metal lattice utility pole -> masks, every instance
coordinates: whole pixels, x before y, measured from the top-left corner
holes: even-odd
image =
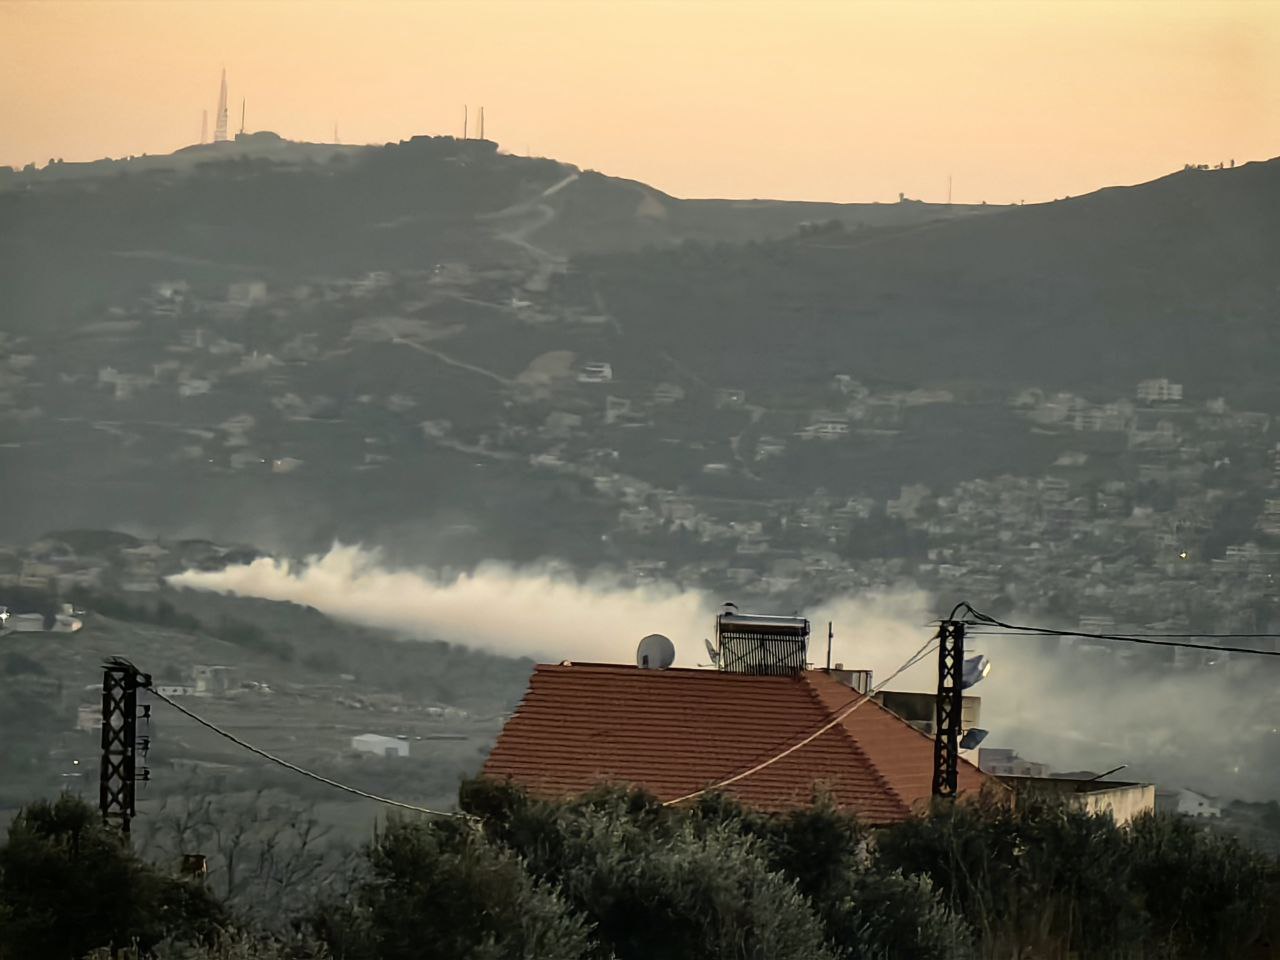
[[[123,834],[129,834],[131,820],[136,815],[135,784],[139,771],[136,763],[139,744],[137,733],[138,710],[137,691],[139,687],[149,687],[152,679],[123,658],[113,658],[104,665],[102,707],[100,782],[100,809],[104,822],[118,821]],[[150,739],[144,737],[143,751],[144,756]],[[143,719],[149,719],[149,706],[144,708]],[[149,779],[146,767],[141,770],[143,780]]]
[[[938,684],[936,702],[934,760],[932,795],[938,798],[955,798],[958,789],[957,774],[963,707],[964,622],[955,620],[943,620],[939,629]]]

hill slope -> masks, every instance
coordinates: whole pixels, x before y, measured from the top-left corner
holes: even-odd
[[[745,249],[691,249],[582,258],[572,296],[599,299],[635,336],[649,335],[661,349],[681,348],[683,360],[719,382],[783,381],[840,372],[914,382],[964,379],[1086,387],[1097,383],[1128,388],[1138,378],[1163,375],[1218,389],[1270,386],[1280,353],[1280,291],[1273,275],[1280,252],[1280,159],[1222,171],[1185,171],[1142,186],[1104,190],[1088,196],[975,217],[875,230],[821,232]]]
[[[287,282],[327,275],[354,276],[366,271],[426,269],[443,259],[477,264],[517,262],[529,254],[521,234],[555,224],[538,239],[551,253],[629,249],[693,238],[716,240],[758,239],[786,234],[803,221],[839,217],[853,224],[912,223],[990,209],[961,206],[682,201],[640,184],[588,173],[552,160],[502,155],[492,141],[423,137],[375,148],[293,143],[258,133],[239,143],[195,146],[168,156],[53,166],[7,177],[9,189],[0,189],[0,285],[10,293],[0,315],[0,329],[45,330],[174,275],[214,287],[245,278]]]

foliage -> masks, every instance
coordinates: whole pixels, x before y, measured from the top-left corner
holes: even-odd
[[[589,955],[589,928],[552,886],[533,879],[511,852],[491,842],[465,822],[406,820],[393,819],[367,851],[372,875],[356,886],[353,908],[344,909],[334,904],[317,916],[315,925],[339,956],[351,960],[417,960],[428,945],[432,955],[453,960],[498,960],[543,957],[571,960]]]
[[[89,960],[410,960],[425,955],[451,960],[649,960],[962,960],[1036,957],[1045,960],[1187,960],[1242,956],[1280,931],[1280,866],[1193,822],[1147,814],[1125,827],[1051,799],[1022,796],[1015,805],[992,798],[940,807],[872,832],[825,799],[777,816],[750,811],[726,796],[708,796],[690,809],[669,809],[644,792],[607,787],[565,803],[539,800],[507,784],[475,779],[462,784],[461,804],[475,819],[392,819],[358,859],[332,853],[309,815],[260,792],[221,806],[192,801],[165,807],[146,846],[170,861],[193,844],[210,853],[209,887],[226,895],[247,929],[228,933],[228,914],[204,887],[171,878],[140,860],[82,802],[65,797],[21,812],[0,855],[0,957],[77,957],[101,947]],[[319,941],[299,938],[300,924]]]
[[[0,853],[0,958],[77,958],[94,948],[136,944],[144,951],[170,934],[197,940],[211,937],[227,918],[221,906],[202,887],[166,876],[137,858],[119,836],[102,825],[95,810],[77,798],[65,795],[52,802],[41,802],[22,809],[10,827],[7,841]]]
[[[157,809],[138,821],[138,845],[144,856],[158,863],[177,864],[184,854],[199,852],[207,858],[206,884],[240,917],[266,929],[281,930],[289,918],[304,912],[321,881],[332,886],[357,872],[356,849],[336,841],[315,816],[312,807],[278,791],[234,792],[218,781],[200,783],[194,779],[173,795],[165,797]]]
[[[171,940],[166,940],[145,951],[136,945],[117,951],[101,948],[88,954],[84,960],[329,960],[330,955],[323,945],[308,939],[296,940],[257,937],[242,934],[220,936],[210,945]]]
[[[1275,907],[1276,864],[1190,822],[1149,814],[1123,829],[1107,815],[1092,815],[1051,800],[1026,798],[1016,806],[990,801],[941,808],[880,833],[875,854],[880,865],[929,877],[946,901],[979,932],[985,956],[1007,956],[1030,950],[1036,956],[1057,957],[1072,952],[1083,958],[1195,958],[1238,955],[1256,938]]]
[[[1280,871],[1275,862],[1242,847],[1234,838],[1206,831],[1191,821],[1147,814],[1133,822],[1127,838],[1133,887],[1141,898],[1148,919],[1151,939],[1169,957],[1240,956],[1268,922],[1276,924],[1276,904],[1280,897]]]
[[[811,900],[824,925],[828,939],[849,960],[904,957],[913,960],[940,960],[967,956],[973,939],[966,924],[939,902],[928,879],[889,869],[876,869],[869,848],[870,832],[852,816],[838,811],[829,797],[819,795],[814,804],[776,817],[752,813],[722,795],[703,798],[694,814],[698,820],[734,823],[745,833],[761,838],[770,866],[796,882],[799,890]]]
[[[829,957],[823,929],[811,905],[790,876],[772,867],[766,842],[746,827],[747,817],[725,808],[723,816],[694,816],[665,809],[645,793],[605,789],[565,805],[538,803],[512,788],[486,781],[473,781],[463,786],[462,805],[483,818],[490,835],[520,852],[533,874],[560,885],[571,902],[595,923],[600,957],[636,958]]]

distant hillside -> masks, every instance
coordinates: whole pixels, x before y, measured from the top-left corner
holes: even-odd
[[[96,776],[97,734],[84,727],[100,703],[102,661],[109,656],[124,655],[162,684],[178,688],[193,684],[196,665],[219,665],[231,677],[228,688],[215,695],[184,695],[183,704],[264,748],[367,789],[440,805],[452,805],[458,777],[475,773],[507,713],[521,697],[531,664],[440,642],[398,641],[388,634],[337,623],[310,609],[280,603],[165,590],[144,595],[107,591],[77,599],[85,626],[77,633],[8,633],[0,641],[0,720],[25,735],[0,750],[0,819],[23,802],[64,789],[97,790],[83,775]],[[215,790],[256,789],[271,785],[318,800],[334,800],[330,791],[317,791],[157,705],[147,731],[155,747],[147,760],[154,772],[151,796],[178,791],[197,772],[217,773],[225,781]],[[350,738],[366,732],[408,736],[414,741],[410,760],[396,766],[360,762],[350,753]],[[119,535],[81,531],[67,536],[79,546],[106,552],[132,540]],[[21,610],[32,598],[0,588],[0,601]]]
[[[783,236],[805,221],[838,218],[849,224],[906,224],[989,209],[907,203],[858,205],[677,200],[641,184],[588,173],[552,160],[502,155],[491,141],[426,136],[383,147],[295,144],[263,132],[228,144],[193,146],[167,156],[52,165],[0,179],[0,283],[8,294],[0,316],[0,329],[33,331],[67,323],[158,281],[178,276],[214,287],[245,278],[285,282],[329,275],[353,276],[371,270],[429,269],[434,262],[506,263],[528,257],[520,242],[524,234],[540,229],[539,242],[556,254],[669,245],[686,238],[738,241]]]
[[[1168,376],[1211,390],[1271,393],[1280,356],[1280,291],[1274,273],[1280,250],[1280,159],[1221,171],[1187,170],[1138,187],[1107,189],[1081,198],[1003,210],[991,215],[869,230],[814,230],[779,242],[735,248],[700,248],[581,257],[564,283],[564,296],[601,303],[633,336],[648,338],[655,350],[679,350],[683,361],[719,383],[783,382],[840,373],[912,383],[962,380],[1114,388],[1150,376]]]

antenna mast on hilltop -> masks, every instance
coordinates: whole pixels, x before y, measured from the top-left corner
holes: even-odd
[[[220,92],[215,122],[214,143],[225,142],[227,138],[227,92],[226,71],[223,67],[221,81]]]
[[[464,104],[464,120],[463,135],[462,139],[468,139],[468,107]]]
[[[479,139],[484,140],[485,138],[484,115],[484,107],[480,106],[479,123]]]
[[[241,124],[239,133],[244,135],[245,131],[245,117],[246,99],[242,97],[242,109]]]

